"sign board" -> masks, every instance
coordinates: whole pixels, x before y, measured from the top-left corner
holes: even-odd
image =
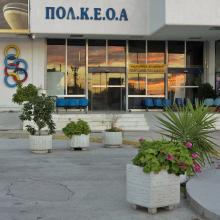
[[[28,33],[28,29],[29,29],[28,25],[29,11],[29,7],[28,0],[1,0],[0,3],[0,33]]]
[[[164,74],[166,72],[167,66],[164,64],[130,64],[129,67],[129,73],[145,73],[160,74]]]
[[[142,35],[146,35],[147,29],[147,0],[100,0],[86,0],[55,0],[30,0],[31,9],[30,16],[31,33],[66,34],[94,35],[98,34],[109,35],[133,35],[137,36]]]

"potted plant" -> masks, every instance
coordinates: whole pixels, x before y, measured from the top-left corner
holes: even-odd
[[[123,137],[122,130],[116,126],[116,125],[118,118],[117,116],[113,115],[111,119],[110,126],[110,128],[106,129],[104,133],[104,142],[105,146],[118,147],[120,147],[123,143]]]
[[[16,92],[13,96],[12,99],[13,102],[19,105],[23,105],[22,104],[31,100],[38,96],[38,93],[39,89],[35,86],[33,84],[29,84],[26,86],[21,85],[23,84],[18,84]]]
[[[193,160],[188,150],[183,144],[179,143],[170,142],[164,141],[151,141],[149,142],[141,140],[140,145],[139,152],[133,160],[133,163],[127,165],[127,201],[134,205],[136,205],[148,208],[148,212],[151,214],[155,214],[157,212],[157,208],[162,207],[169,207],[170,209],[180,202],[180,175],[186,173],[189,175],[193,175],[194,171],[193,166]]]
[[[44,95],[40,95],[42,96],[37,96],[24,104],[21,115],[20,114],[20,119],[28,125],[25,126],[30,135],[29,139],[30,141],[30,148],[32,152],[37,153],[47,153],[52,151],[52,134],[55,133],[55,124],[52,119],[52,114],[54,110],[54,103],[53,99]],[[44,131],[42,130],[45,129]]]
[[[71,122],[67,124],[65,128],[63,128],[63,131],[66,137],[70,138],[70,145],[72,149],[85,149],[89,147],[90,145],[90,136],[91,130],[87,122],[83,121],[81,119],[76,122]]]
[[[211,165],[213,156],[218,155],[217,149],[211,134],[215,131],[216,117],[212,114],[210,114],[208,108],[201,104],[197,104],[195,107],[189,102],[185,107],[181,108],[177,108],[178,112],[177,114],[170,109],[163,113],[163,117],[157,117],[160,123],[161,134],[168,139],[173,142],[180,142],[185,145],[192,156],[196,157],[196,155],[199,155],[198,159],[196,159],[196,162],[200,168],[205,165],[208,161]]]

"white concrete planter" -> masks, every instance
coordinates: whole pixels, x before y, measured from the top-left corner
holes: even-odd
[[[84,148],[89,148],[90,144],[90,135],[75,135],[71,138],[70,143],[71,148],[75,149],[76,148],[81,148],[86,149]]]
[[[109,132],[105,131],[104,134],[104,144],[107,146],[121,146],[123,142],[122,132]]]
[[[151,173],[147,174],[143,172],[143,168],[128,163],[127,168],[127,201],[133,205],[137,205],[148,208],[148,211],[152,214],[157,213],[157,208],[162,207],[167,207],[172,208],[180,202],[180,178],[177,176],[172,174],[168,174],[167,171],[162,171],[158,174]]]
[[[33,136],[31,135],[29,136],[30,144],[30,148],[33,153],[48,153],[52,151],[52,135]]]

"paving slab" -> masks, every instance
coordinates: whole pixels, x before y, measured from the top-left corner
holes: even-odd
[[[138,150],[130,146],[123,146],[122,148],[110,149],[105,148],[100,144],[92,144],[90,150],[86,151],[68,151],[68,141],[63,141],[55,140],[53,143],[54,149],[51,154],[41,155],[37,155],[30,153],[28,139],[8,139],[0,138],[0,220],[203,220],[190,209],[187,201],[183,198],[177,208],[172,211],[160,210],[158,214],[152,216],[148,214],[146,209],[133,209],[131,205],[126,202],[126,165],[134,156]]]

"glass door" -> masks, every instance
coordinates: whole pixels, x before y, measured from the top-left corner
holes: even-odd
[[[89,83],[90,91],[89,89],[90,102],[90,106],[91,110],[103,110],[116,111],[120,111],[125,110],[125,92],[126,94],[125,85],[125,73],[105,72],[94,72],[89,74]]]

